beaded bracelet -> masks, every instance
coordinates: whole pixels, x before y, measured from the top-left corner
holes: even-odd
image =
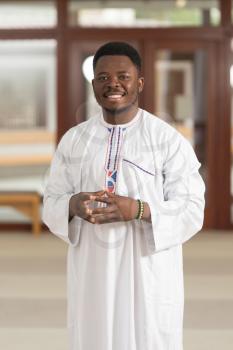
[[[136,220],[137,219],[141,220],[144,212],[144,205],[143,200],[142,202],[139,198],[137,201],[139,205],[138,208],[138,212],[136,216]]]

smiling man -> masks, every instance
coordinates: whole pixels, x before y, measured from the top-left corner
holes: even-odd
[[[155,116],[138,107],[139,94],[143,91],[144,80],[141,74],[141,60],[137,51],[127,43],[111,42],[99,48],[95,55],[93,65],[94,71],[93,88],[97,102],[102,108],[102,113],[93,117],[69,130],[63,137],[59,144],[53,160],[44,199],[43,219],[52,232],[69,244],[68,261],[68,325],[70,332],[71,350],[182,350],[183,287],[182,244],[200,230],[203,222],[204,202],[204,185],[198,171],[200,165],[190,144],[177,131]]]
[[[95,77],[93,81],[93,87],[95,95],[97,101],[103,109],[104,117],[110,124],[121,124],[129,122],[130,120],[134,118],[138,110],[138,98],[143,89],[144,79],[140,76],[141,64],[135,53],[135,57],[136,62],[134,65],[130,57],[123,55],[112,56],[110,55],[102,56],[100,51],[101,56],[100,57],[98,51],[94,59],[94,67]]]

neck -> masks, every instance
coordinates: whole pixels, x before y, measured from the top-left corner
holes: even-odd
[[[125,124],[130,122],[136,115],[138,111],[138,106],[136,106],[132,109],[128,110],[112,110],[102,109],[103,113],[104,120],[108,123],[114,125],[121,124]]]

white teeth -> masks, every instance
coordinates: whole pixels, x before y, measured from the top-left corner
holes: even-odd
[[[109,97],[107,98],[114,99],[119,99],[123,96],[121,95],[110,95],[106,97]]]

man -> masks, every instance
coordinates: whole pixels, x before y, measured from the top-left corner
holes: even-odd
[[[59,145],[52,163],[50,177],[45,194],[43,219],[52,232],[69,243],[68,260],[68,326],[70,330],[71,350],[182,350],[183,291],[182,244],[200,230],[203,222],[204,200],[204,184],[198,172],[200,165],[189,143],[173,128],[161,120],[138,107],[138,99],[145,81],[141,76],[141,60],[136,50],[126,43],[112,42],[104,45],[96,52],[93,63],[94,71],[93,88],[97,102],[102,108],[102,113],[70,129],[63,137]]]

